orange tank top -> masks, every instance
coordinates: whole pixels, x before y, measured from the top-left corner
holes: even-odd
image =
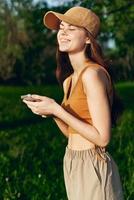
[[[82,78],[81,78],[83,73],[86,69],[86,68],[91,66],[89,65],[88,65],[82,70],[74,87],[71,93],[70,95],[70,93],[72,82],[72,74],[68,77],[66,78],[68,79],[67,82],[66,91],[68,92],[65,92],[63,100],[61,104],[62,107],[71,114],[77,118],[83,121],[92,125],[92,119],[90,113],[89,107],[88,106],[86,94],[85,95],[82,82]],[[100,66],[101,65],[96,64],[92,64],[92,66],[98,66],[102,68],[105,72],[109,80],[110,86],[111,87],[110,96],[108,96],[109,102],[111,105],[112,99],[112,88],[111,79],[109,74],[105,68]],[[70,133],[75,134],[76,132],[73,128],[69,126],[68,129],[68,133]]]

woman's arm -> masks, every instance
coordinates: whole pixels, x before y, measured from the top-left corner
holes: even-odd
[[[78,132],[79,134],[95,144],[99,146],[105,146],[109,143],[111,134],[111,119],[110,108],[107,95],[106,88],[106,83],[107,79],[105,73],[101,70],[96,70],[88,68],[83,74],[82,79],[84,87],[85,92],[87,96],[87,100],[92,120],[93,124],[94,125],[91,125],[80,120],[75,117],[62,108],[59,104],[57,107],[59,108],[54,109],[54,111],[55,115]]]
[[[68,112],[61,106],[52,99],[44,96],[34,95],[31,96],[36,99],[36,98],[42,100],[39,102],[30,102],[23,100],[32,111],[34,113],[41,115],[53,115],[63,121],[67,126],[71,126],[74,129],[82,136],[84,137],[91,142],[99,146],[105,147],[109,142],[110,141],[111,129],[111,119],[110,108],[107,95],[106,85],[107,79],[104,73],[101,69],[97,70],[89,68],[87,68],[87,69],[83,74],[82,79],[85,93],[86,93],[90,114],[92,119],[93,125],[91,125],[80,120]]]
[[[54,117],[53,118],[54,120],[61,131],[68,139],[69,134],[68,133],[68,125],[61,120],[60,118]]]
[[[52,106],[53,108],[53,104],[56,103],[54,100],[50,98],[45,96],[35,95],[31,95],[31,98],[35,100],[33,101],[31,101],[25,98],[23,100],[24,103],[30,108],[33,113],[38,115],[45,116],[52,116],[54,120],[63,134],[64,134],[67,138],[69,134],[68,133],[68,125],[58,117],[54,116],[54,115],[51,108]],[[65,88],[65,82],[63,87]],[[65,94],[65,91],[64,92]]]

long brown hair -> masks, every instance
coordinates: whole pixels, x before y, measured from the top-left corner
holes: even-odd
[[[110,75],[113,89],[113,101],[111,109],[111,115],[112,127],[116,126],[118,121],[120,118],[124,107],[121,99],[117,93],[115,89],[113,80],[108,66],[110,65],[110,62],[105,59],[101,48],[99,44],[98,43],[89,32],[87,32],[88,36],[90,39],[90,44],[87,44],[85,50],[85,54],[87,58],[100,65],[106,69]],[[71,74],[73,73],[73,69],[67,52],[62,52],[59,50],[59,46],[57,44],[58,48],[57,46],[56,58],[57,62],[56,76],[58,81],[60,85],[63,85],[63,81]]]

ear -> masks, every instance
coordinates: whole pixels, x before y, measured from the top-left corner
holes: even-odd
[[[89,38],[87,38],[86,43],[86,44],[90,44],[91,42]]]

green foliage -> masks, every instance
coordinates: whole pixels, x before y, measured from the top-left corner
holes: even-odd
[[[63,95],[61,89],[57,86],[49,86],[43,87],[0,87],[0,113],[0,187],[0,199],[7,200],[16,199],[29,200],[67,200],[63,178],[62,161],[64,154],[66,144],[67,146],[67,141],[59,131],[54,121],[50,118],[45,119],[35,115],[24,105],[20,99],[21,95],[29,93],[35,93],[48,96],[55,99],[56,101],[60,103]],[[125,196],[126,200],[134,200],[134,175],[133,171],[134,161],[133,157],[134,151],[133,140],[134,126],[133,122],[134,114],[134,108],[133,101],[134,95],[132,92],[134,89],[134,83],[129,82],[127,83],[121,83],[116,86],[120,95],[122,98],[125,105],[125,110],[120,122],[117,127],[113,129],[111,142],[108,148],[109,153],[113,156],[119,168]]]
[[[40,0],[38,4],[33,4],[32,0],[21,0],[23,1],[15,0],[2,0],[0,3],[0,82],[8,84],[10,83],[15,84],[31,85],[34,84],[38,85],[46,83],[56,83],[55,75],[56,63],[55,59],[56,45],[56,33],[51,31],[44,27],[43,22],[43,16],[48,10],[47,3],[42,3]],[[72,0],[61,7],[61,6],[50,9],[56,11],[63,13],[72,6],[77,5],[86,6],[84,7],[90,8],[100,16],[101,20],[101,33],[98,39],[102,46],[106,57],[113,61],[112,68],[113,79],[117,81],[124,80],[133,80],[134,74],[133,61],[134,63],[134,49],[133,45],[134,39],[134,29],[132,25],[134,20],[134,5],[133,1],[119,0],[111,0],[113,1],[105,0],[83,0],[85,1]],[[115,42],[115,46],[110,49],[108,45],[109,41]]]
[[[134,74],[134,70],[133,66],[134,60],[134,45],[133,47],[134,39],[134,26],[132,26],[134,19],[134,3],[133,1],[125,0],[111,0],[113,1],[105,0],[93,0],[95,1],[87,0],[81,1],[77,0],[73,0],[73,1],[72,5],[76,5],[78,4],[85,7],[90,8],[97,13],[101,20],[101,33],[98,39],[100,42],[106,57],[112,61],[112,66],[111,70],[113,75],[113,79],[117,81],[126,80],[133,80]],[[110,41],[115,43],[115,45],[111,48],[109,48],[108,43]]]
[[[36,200],[43,199],[47,200],[54,199],[65,199],[65,193],[62,170],[62,158],[64,154],[64,150],[66,142],[65,138],[60,133],[59,135],[58,129],[52,119],[46,119],[33,115],[20,100],[20,96],[29,92],[41,94],[48,95],[54,98],[54,93],[59,93],[60,96],[55,99],[60,102],[61,91],[56,86],[52,88],[49,87],[43,88],[38,87],[34,88],[27,87],[25,88],[0,87],[1,96],[0,100],[1,102],[1,106],[0,125],[1,129],[0,134],[0,152],[1,150],[0,159],[0,199],[6,200],[9,199],[17,199]]]
[[[134,198],[134,178],[133,180],[134,175],[133,170],[134,160],[132,155],[134,154],[134,147],[133,143],[134,133],[134,127],[133,123],[134,115],[134,108],[133,101],[134,95],[132,91],[133,91],[134,87],[134,83],[130,82],[126,83],[119,83],[117,86],[118,92],[121,97],[124,104],[125,109],[120,121],[119,125],[115,128],[113,130],[113,134],[111,142],[109,146],[109,151],[112,152],[113,156],[117,162],[121,176],[122,181],[125,194],[125,199],[128,200],[133,200]]]
[[[44,33],[43,16],[47,9],[43,3],[44,9],[40,9],[40,5],[36,5],[32,4],[32,0],[29,1],[25,0],[21,1],[15,0],[10,1],[10,4],[8,0],[0,2],[0,16],[2,16],[0,20],[0,76],[0,80],[8,83],[23,84],[29,84],[29,85],[33,83],[38,85],[42,82],[46,82],[48,83],[52,82],[56,82],[54,73],[55,69],[55,65],[54,58],[55,60],[54,52],[55,48],[47,47],[46,43],[53,40],[53,34],[49,34],[47,30]],[[48,81],[47,71],[49,71],[50,77]],[[52,57],[52,52],[53,54],[53,60]]]

